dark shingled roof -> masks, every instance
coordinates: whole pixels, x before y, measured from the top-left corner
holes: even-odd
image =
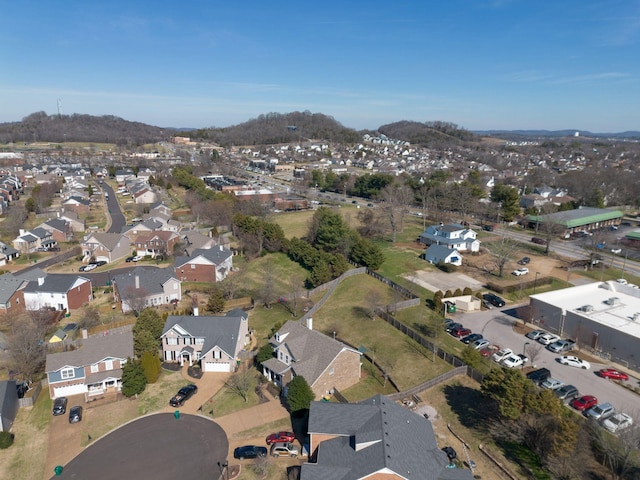
[[[62,274],[46,274],[42,285],[39,285],[39,280],[30,280],[23,292],[39,292],[62,293],[67,293],[74,285],[79,279],[86,281],[90,281],[87,278],[74,275]]]
[[[358,480],[378,472],[395,473],[402,478],[413,480],[471,480],[473,476],[470,470],[446,468],[449,462],[445,453],[438,447],[430,421],[381,395],[377,395],[358,404],[345,404],[322,402],[313,402],[310,409],[308,430],[310,434],[335,435],[335,438],[321,442],[318,448],[317,463],[302,464],[300,480]]]
[[[81,367],[97,363],[107,358],[114,358],[125,359],[133,356],[133,335],[131,331],[103,336],[95,336],[82,340],[79,348],[75,350],[51,354],[47,355],[45,370],[47,372],[53,372],[67,366]]]
[[[210,249],[196,249],[188,256],[181,256],[176,258],[175,263],[175,268],[178,268],[187,263],[194,260],[198,257],[202,257],[208,260],[214,264],[219,265],[232,256],[232,251],[221,246],[215,246]]]
[[[135,277],[139,276],[139,287],[145,291],[147,295],[163,293],[163,285],[172,278],[177,279],[171,270],[164,268],[151,268],[137,267],[127,273],[114,276],[114,282],[117,286],[119,292],[125,292],[129,289],[135,289]]]
[[[236,353],[237,337],[240,331],[241,322],[248,318],[248,314],[241,310],[235,309],[228,312],[226,316],[169,316],[166,321],[163,330],[162,336],[177,326],[176,332],[179,333],[179,328],[187,332],[186,336],[204,338],[204,342],[202,350],[202,356],[216,346],[226,353],[231,357],[234,357]]]

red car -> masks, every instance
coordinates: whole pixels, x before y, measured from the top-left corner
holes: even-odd
[[[574,408],[579,411],[585,411],[590,408],[598,404],[598,399],[593,396],[588,395],[584,396],[575,399],[570,402],[570,405]]]
[[[500,350],[500,347],[496,345],[490,345],[480,350],[480,354],[484,357],[489,357],[493,355],[495,353]]]
[[[466,328],[461,327],[455,329],[451,331],[451,333],[454,337],[461,338],[471,334],[472,332],[471,330]]]
[[[609,379],[629,381],[629,377],[626,373],[618,371],[619,370],[608,368],[610,369],[602,369],[597,372],[600,377]]]
[[[266,439],[266,443],[269,445],[279,442],[286,442],[286,443],[294,441],[295,437],[294,433],[285,431],[281,431],[276,433],[270,434]]]

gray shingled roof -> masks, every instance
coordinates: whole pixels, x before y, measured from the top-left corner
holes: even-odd
[[[62,293],[67,293],[73,286],[76,281],[80,278],[84,280],[89,281],[87,278],[75,275],[63,274],[45,274],[43,284],[40,286],[38,280],[30,280],[23,292],[39,292]]]
[[[199,257],[203,257],[218,266],[234,254],[229,250],[221,246],[216,246],[210,249],[199,249],[195,250],[188,256],[181,256],[176,258],[175,263],[175,268],[179,268],[183,265],[188,263]]]
[[[41,239],[51,236],[51,232],[45,229],[40,227],[37,227],[33,229],[29,232]]]
[[[59,353],[47,354],[45,372],[54,372],[66,366],[81,367],[91,365],[107,358],[115,358],[124,359],[133,357],[133,335],[131,331],[113,334],[104,336],[95,336],[82,340],[78,349]]]
[[[308,430],[310,434],[336,435],[338,437],[319,443],[317,463],[303,464],[300,480],[357,480],[384,469],[394,472],[403,477],[412,480],[466,480],[474,478],[470,470],[445,468],[449,463],[445,453],[438,447],[430,421],[381,395],[377,395],[358,404],[345,404],[321,402],[313,402],[310,409]]]
[[[162,336],[163,336],[177,325],[188,333],[192,337],[205,338],[202,350],[202,355],[208,352],[216,346],[233,358],[234,357],[239,333],[242,320],[247,318],[247,314],[241,310],[234,309],[225,316],[169,316],[165,323]]]
[[[110,251],[113,251],[116,247],[119,241],[122,239],[123,235],[119,233],[112,233],[98,232],[90,235],[87,240],[93,238],[101,244]]]
[[[53,229],[63,232],[66,232],[68,229],[68,222],[60,218],[53,218],[43,223],[45,224]]]
[[[25,281],[24,279],[17,278],[10,273],[5,273],[7,274],[0,275],[0,304],[4,305],[8,302],[11,297]]]
[[[298,321],[288,321],[277,331],[282,341],[278,342],[275,335],[270,339],[270,343],[281,348],[286,347],[294,361],[291,366],[295,375],[303,376],[309,385],[313,386],[319,377],[342,350],[349,347],[317,331],[309,329]],[[282,338],[287,333],[286,337]]]
[[[124,292],[136,288],[135,281],[137,275],[139,278],[139,285],[140,289],[144,289],[148,295],[163,293],[163,285],[172,278],[177,279],[170,268],[151,268],[137,267],[127,273],[114,276],[114,282],[117,286],[119,292]]]

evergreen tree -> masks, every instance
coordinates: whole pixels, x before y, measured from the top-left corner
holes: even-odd
[[[287,399],[291,412],[296,412],[309,409],[311,401],[316,397],[307,382],[302,376],[295,376],[287,386],[288,388],[288,392]]]
[[[134,348],[135,354],[139,359],[146,351],[156,354],[160,345],[160,340],[165,322],[155,309],[148,308],[141,311],[133,328]]]
[[[144,391],[147,382],[144,370],[139,362],[129,358],[127,362],[122,369],[122,392],[127,398],[138,394]]]
[[[267,343],[261,347],[257,353],[256,358],[256,363],[260,364],[274,357],[274,350],[271,344]]]
[[[215,313],[220,313],[224,311],[225,305],[225,300],[223,292],[219,288],[215,288],[210,295],[206,307],[207,312]]]
[[[160,374],[161,369],[161,365],[160,358],[152,353],[147,351],[142,355],[140,363],[144,373],[147,383],[151,384],[155,383],[158,379]]]

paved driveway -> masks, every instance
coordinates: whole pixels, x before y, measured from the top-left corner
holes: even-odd
[[[50,478],[88,479],[95,480],[134,479],[173,480],[179,478],[194,480],[209,480],[219,478],[220,470],[217,463],[226,460],[228,449],[228,441],[225,433],[219,425],[202,416],[182,414],[178,420],[173,414],[163,413],[146,416],[133,421],[114,431],[92,444],[65,466],[62,475]]]

